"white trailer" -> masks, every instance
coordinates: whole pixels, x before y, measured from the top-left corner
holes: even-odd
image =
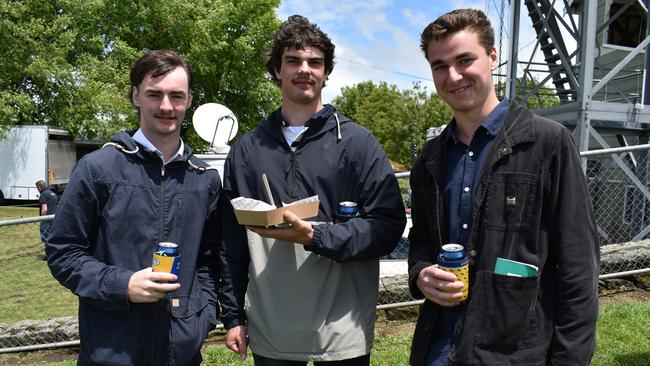
[[[41,179],[61,192],[68,182],[72,170],[77,160],[77,156],[74,139],[67,131],[47,126],[15,126],[5,129],[4,137],[0,138],[0,205],[5,200],[38,200],[39,193],[35,186],[35,182]]]

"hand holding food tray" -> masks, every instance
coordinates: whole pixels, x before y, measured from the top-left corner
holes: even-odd
[[[277,208],[265,202],[249,198],[239,197],[231,200],[237,220],[242,225],[259,226],[263,226],[267,227],[284,223],[283,215],[285,211],[290,211],[301,219],[303,219],[317,216],[320,202],[317,195],[306,198],[290,203],[283,203],[282,207]]]

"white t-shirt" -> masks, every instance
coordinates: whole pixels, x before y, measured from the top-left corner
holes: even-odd
[[[289,146],[291,146],[292,150],[295,150],[295,147],[291,145],[301,137],[301,136],[307,128],[308,127],[302,126],[285,126],[287,127],[282,127],[282,131],[285,138]]]

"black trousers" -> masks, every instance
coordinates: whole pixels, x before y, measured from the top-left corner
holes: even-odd
[[[313,361],[314,366],[370,366],[370,354],[359,357],[350,359],[333,361]],[[306,366],[308,361],[293,361],[272,359],[253,354],[254,362],[255,366]]]

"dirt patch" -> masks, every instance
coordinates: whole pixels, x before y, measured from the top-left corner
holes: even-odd
[[[650,302],[650,275],[639,275],[621,279],[611,279],[599,281],[599,298],[601,306],[612,303],[629,301],[630,302]]]
[[[620,279],[612,279],[599,281],[599,297],[601,306],[618,302],[650,302],[650,275],[643,275]],[[400,309],[378,311],[378,318],[375,331],[376,336],[392,336],[412,333],[414,329],[417,315],[417,307]],[[43,362],[56,362],[70,360],[76,360],[78,349],[77,347],[16,353],[0,354],[0,365],[34,365]],[[225,347],[225,331],[219,330],[211,333],[203,348],[216,345]]]
[[[68,348],[64,348],[54,349],[15,353],[0,354],[0,364],[5,365],[32,365],[39,364],[43,362],[57,362],[75,360],[77,359],[78,351],[78,347],[70,347]]]

